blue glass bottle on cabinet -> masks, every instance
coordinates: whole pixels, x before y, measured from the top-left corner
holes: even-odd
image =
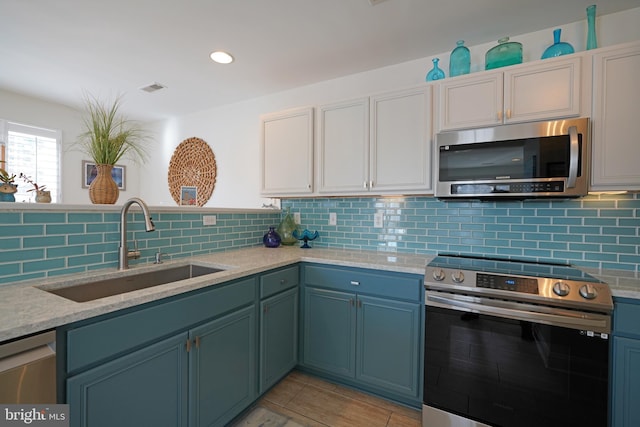
[[[450,77],[466,74],[470,73],[470,53],[469,49],[465,46],[463,40],[457,41],[457,46],[452,52],[450,56],[449,73]]]
[[[595,25],[596,13],[596,5],[592,5],[586,8],[588,29],[587,37],[586,50],[597,49],[597,41]]]
[[[433,62],[433,67],[428,73],[426,77],[426,81],[431,81],[443,79],[445,78],[445,74],[443,70],[441,70],[438,66],[439,58],[435,58],[431,61]]]
[[[498,45],[488,50],[485,56],[485,69],[488,70],[516,64],[522,63],[522,44],[517,42],[509,42],[509,36],[498,40]]]
[[[560,42],[561,33],[561,29],[555,29],[553,32],[554,40],[554,44],[548,47],[544,52],[541,59],[544,59],[574,53],[574,49],[571,44],[564,42]]]

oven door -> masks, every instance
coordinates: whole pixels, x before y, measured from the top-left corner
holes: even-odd
[[[560,314],[549,313],[555,309],[540,308],[543,313],[525,314],[527,310],[509,307],[520,303],[500,302],[496,315],[491,314],[492,307],[486,307],[487,299],[427,291],[426,308],[423,426],[454,427],[460,426],[539,427],[601,427],[607,425],[608,349],[608,333],[580,329],[573,317],[557,326],[553,320],[557,316],[561,321],[568,310],[559,310]],[[590,325],[609,324],[608,316],[585,314]]]

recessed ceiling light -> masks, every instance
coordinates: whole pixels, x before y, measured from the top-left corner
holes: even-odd
[[[232,62],[233,62],[234,58],[229,53],[222,51],[215,51],[210,54],[211,59],[215,62],[217,63],[224,64],[228,64]]]

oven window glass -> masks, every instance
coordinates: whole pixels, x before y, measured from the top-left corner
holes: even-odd
[[[493,426],[506,427],[600,427],[607,426],[608,340],[597,336],[589,336],[583,331],[426,306],[425,381],[424,400],[427,405]]]
[[[570,143],[569,136],[548,136],[550,137],[531,138],[503,141],[452,145],[440,148],[439,167],[440,181],[490,180],[503,179],[554,178],[569,177]],[[579,146],[581,151],[583,135],[579,134]],[[581,176],[580,164],[577,176]]]

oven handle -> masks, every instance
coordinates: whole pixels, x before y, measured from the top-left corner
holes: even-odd
[[[570,126],[568,130],[570,141],[570,155],[569,170],[569,174],[567,182],[567,188],[575,188],[577,179],[578,172],[579,154],[579,148],[578,135],[576,126]]]
[[[611,333],[610,320],[609,316],[582,312],[575,313],[565,310],[549,308],[552,313],[545,313],[519,309],[523,305],[515,302],[501,301],[502,307],[490,304],[490,301],[486,299],[475,299],[483,302],[480,303],[451,298],[438,295],[434,295],[426,292],[426,305],[431,306],[462,311],[467,311],[479,314],[492,315],[506,318],[569,328],[574,329],[592,331],[607,334]]]

